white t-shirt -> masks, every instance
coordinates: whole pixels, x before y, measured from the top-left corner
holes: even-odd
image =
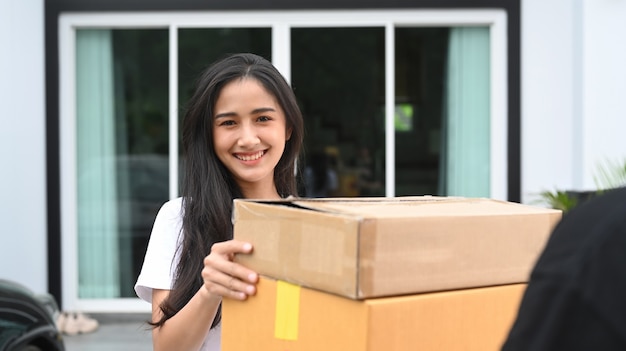
[[[177,198],[166,202],[161,208],[157,215],[155,220],[141,271],[134,288],[138,297],[150,303],[152,302],[152,289],[171,289],[174,280],[175,268],[180,259],[176,251],[182,226],[182,198]],[[198,351],[219,351],[221,347],[221,324],[218,324],[216,327],[210,330],[200,350]]]

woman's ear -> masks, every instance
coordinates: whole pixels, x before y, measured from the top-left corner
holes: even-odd
[[[291,128],[287,128],[286,133],[286,138],[285,136],[286,141],[289,141],[291,137],[292,131],[293,129],[290,127]]]

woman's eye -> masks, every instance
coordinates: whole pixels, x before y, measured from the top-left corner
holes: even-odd
[[[230,126],[235,124],[236,123],[232,120],[226,120],[222,122],[218,125],[223,126]]]
[[[257,119],[262,122],[266,121],[270,121],[271,119],[270,117],[266,116],[262,116]]]

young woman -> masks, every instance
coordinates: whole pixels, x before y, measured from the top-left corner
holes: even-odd
[[[244,300],[255,293],[258,274],[233,262],[233,255],[251,253],[251,244],[233,240],[231,217],[233,198],[277,199],[296,194],[295,165],[302,144],[303,120],[294,95],[289,85],[270,62],[254,54],[236,54],[214,63],[199,77],[196,90],[190,101],[183,123],[182,138],[185,166],[183,180],[182,197],[165,203],[156,217],[142,269],[135,287],[138,297],[152,303],[153,350],[220,350],[221,300],[225,298]]]

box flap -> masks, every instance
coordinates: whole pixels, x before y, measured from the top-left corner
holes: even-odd
[[[419,197],[379,198],[363,198],[359,200],[343,199],[324,199],[316,200],[302,199],[292,200],[293,204],[299,207],[329,213],[352,215],[369,218],[444,217],[510,215],[534,214],[554,212],[560,212],[555,210],[484,198],[440,197]]]

